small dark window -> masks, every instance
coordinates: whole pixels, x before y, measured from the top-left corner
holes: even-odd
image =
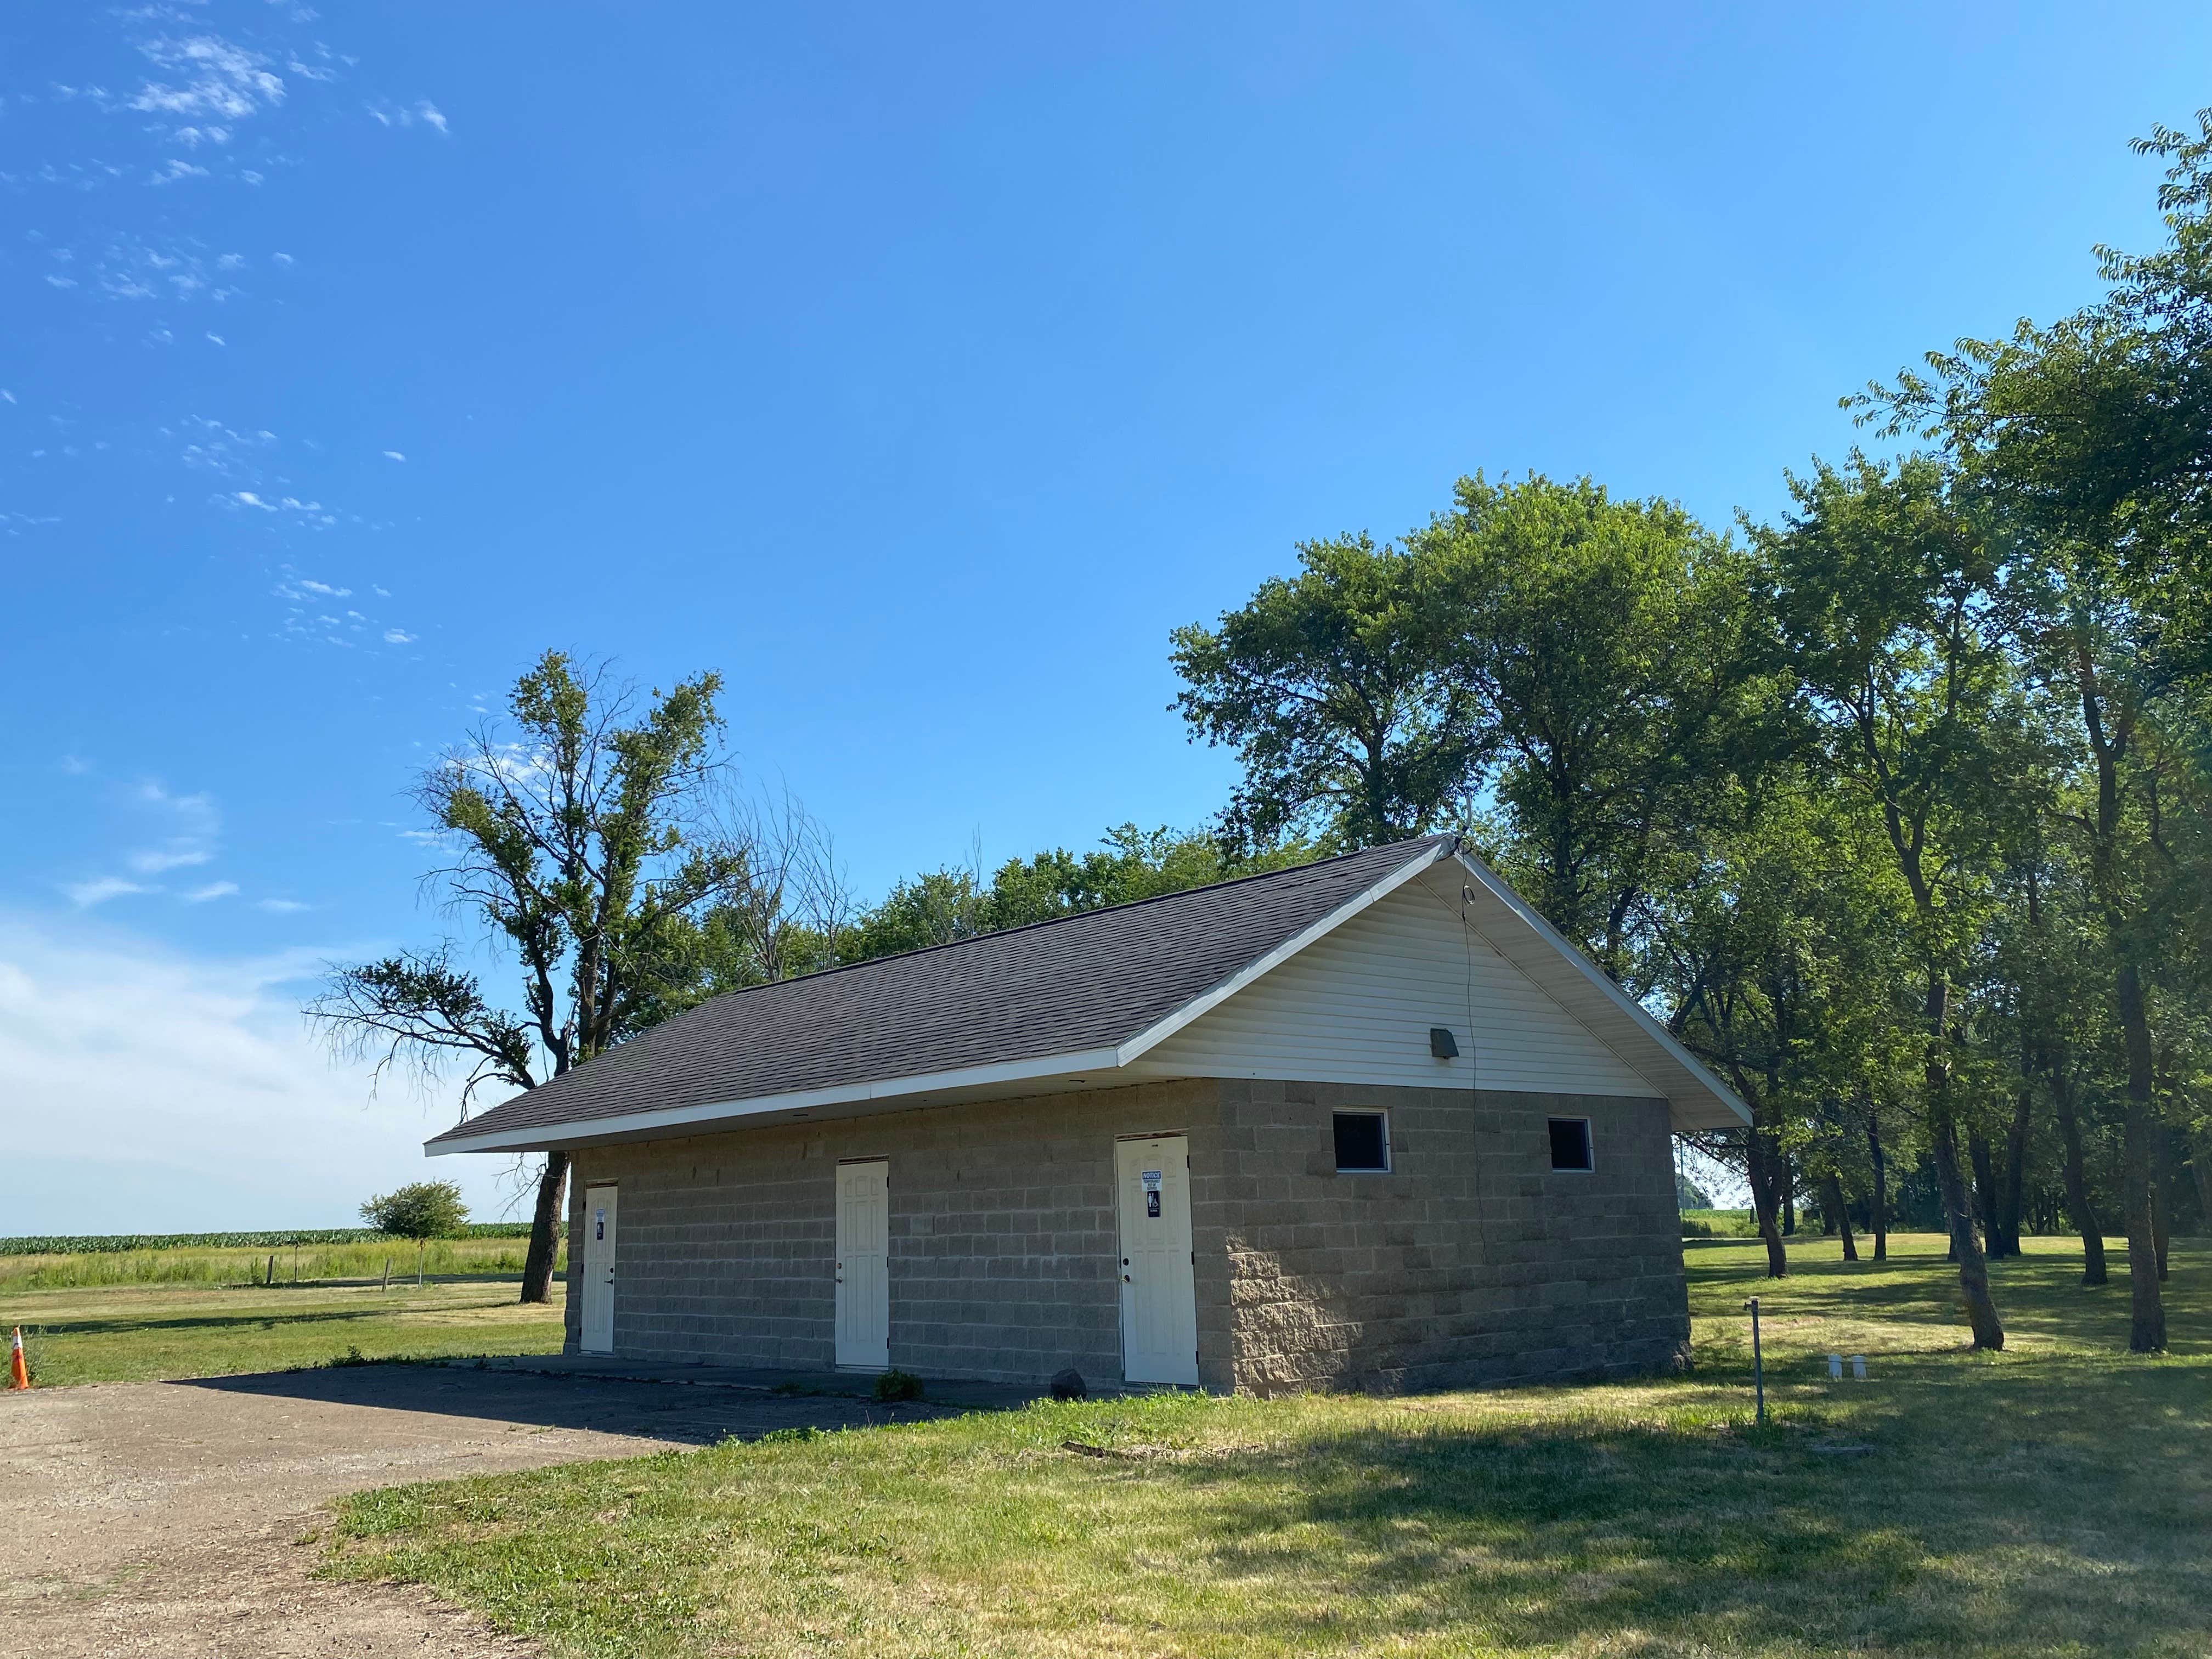
[[[1336,1167],[1340,1172],[1388,1171],[1389,1165],[1386,1115],[1379,1112],[1340,1112],[1333,1115]]]
[[[1594,1169],[1589,1120],[1554,1118],[1548,1120],[1552,1166],[1554,1170],[1588,1172]]]

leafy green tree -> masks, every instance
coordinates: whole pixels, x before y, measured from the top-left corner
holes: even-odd
[[[1587,477],[1564,483],[1539,476],[1492,484],[1480,473],[1457,481],[1453,508],[1408,538],[1444,680],[1472,705],[1474,778],[1492,794],[1502,834],[1490,838],[1499,864],[1542,914],[1617,980],[1630,982],[1641,910],[1656,886],[1694,872],[1705,832],[1729,808],[1733,780],[1771,758],[1774,702],[1744,553],[1669,501],[1617,500]]]
[[[360,1212],[367,1224],[389,1236],[416,1242],[418,1249],[418,1282],[421,1277],[422,1256],[428,1241],[460,1237],[466,1230],[467,1213],[459,1186],[452,1182],[428,1182],[406,1184],[386,1194],[373,1197],[361,1206]]]
[[[1126,823],[1107,832],[1101,848],[1079,854],[1059,848],[1004,863],[986,886],[969,869],[944,868],[898,884],[880,904],[864,912],[841,940],[842,957],[854,961],[930,945],[1259,873],[1305,861],[1315,854],[1305,843],[1286,842],[1257,850],[1227,845],[1213,833],[1161,829],[1146,831]]]
[[[1674,1032],[1727,1079],[1753,1112],[1753,1127],[1737,1144],[1752,1190],[1754,1220],[1767,1249],[1770,1277],[1788,1273],[1782,1218],[1799,1158],[1828,1178],[1858,1163],[1840,1144],[1846,1131],[1872,1138],[1877,1249],[1881,1248],[1881,1104],[1894,1099],[1900,1022],[1896,992],[1906,933],[1901,890],[1839,789],[1817,768],[1790,769],[1770,776],[1712,839],[1698,880],[1675,886],[1658,927],[1654,991],[1671,1009]]]
[[[2207,612],[2212,533],[2212,112],[2192,137],[2162,128],[2136,147],[2171,162],[2160,198],[2169,239],[2151,256],[2103,252],[2109,291],[2101,301],[2049,326],[2024,322],[2006,340],[1966,341],[1863,401],[1893,431],[1914,429],[1941,439],[1987,520],[2008,536],[2006,594],[2030,672],[2070,710],[2089,785],[2074,826],[2082,841],[2099,909],[2126,1066],[2125,1213],[2130,1259],[2132,1350],[2163,1349],[2166,1317],[2154,1271],[2158,1170],[2162,1143],[2149,986],[2170,866],[2157,849],[2156,779],[2172,776],[2176,754],[2160,730],[2164,708],[2212,665],[2212,612]]]
[[[1415,556],[1361,534],[1300,544],[1298,575],[1268,580],[1243,607],[1224,614],[1212,629],[1196,623],[1175,631],[1171,659],[1186,684],[1176,701],[1194,738],[1236,747],[1245,774],[1224,820],[1231,839],[1264,845],[1311,834],[1325,851],[1346,850],[1417,835],[1462,817],[1470,764],[1478,746],[1471,693],[1441,662]]]
[[[1915,457],[1889,466],[1856,456],[1845,469],[1820,465],[1811,477],[1790,481],[1796,508],[1783,527],[1759,535],[1781,633],[1826,764],[1855,787],[1910,896],[1923,1000],[1925,1055],[1920,1101],[1976,1346],[2001,1349],[2004,1341],[1962,1172],[1955,998],[1989,914],[2000,848],[2042,757],[2036,721],[2006,654],[1996,554],[1953,497],[1953,480],[1940,463]]]
[[[524,1089],[569,1071],[665,1015],[703,969],[697,939],[704,915],[743,891],[749,873],[745,848],[708,836],[717,757],[719,676],[705,672],[643,700],[606,674],[549,650],[514,684],[505,724],[483,726],[424,774],[416,795],[448,858],[430,876],[450,912],[472,920],[518,969],[514,1009],[489,994],[453,942],[334,968],[307,1012],[343,1051],[374,1059],[377,1072],[407,1062],[430,1079],[459,1065],[462,1115],[484,1086]],[[526,1303],[548,1300],[568,1158],[556,1151],[540,1168],[521,1294]]]

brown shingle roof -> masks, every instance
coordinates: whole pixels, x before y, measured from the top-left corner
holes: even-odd
[[[1449,837],[1431,836],[1369,848],[1333,860],[1098,910],[722,995],[435,1137],[430,1145],[654,1111],[860,1085],[1119,1046],[1224,982]]]

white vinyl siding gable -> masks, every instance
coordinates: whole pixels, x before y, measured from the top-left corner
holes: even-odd
[[[1437,894],[1425,876],[1413,879],[1143,1054],[1128,1071],[1156,1076],[1202,1076],[1643,1097],[1661,1093],[1460,920],[1457,905]],[[1428,1032],[1437,1025],[1452,1030],[1462,1052],[1449,1061],[1431,1056]]]

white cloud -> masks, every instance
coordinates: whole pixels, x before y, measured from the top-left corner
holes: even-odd
[[[278,252],[271,256],[274,263],[283,266],[291,266],[295,262],[294,257],[288,252]]]
[[[240,890],[236,883],[227,881],[219,881],[185,891],[180,896],[185,902],[198,904],[222,898],[237,896]]]
[[[385,457],[396,462],[404,462],[406,459],[404,454],[395,450],[387,450],[381,452]]]
[[[61,770],[67,775],[84,775],[94,770],[94,762],[74,755],[64,755],[59,763]]]
[[[161,874],[174,869],[195,866],[211,861],[214,855],[212,850],[189,839],[178,837],[161,847],[139,850],[130,854],[125,860],[131,869],[142,876]]]
[[[277,510],[274,504],[264,501],[256,492],[245,490],[234,492],[234,499],[241,504],[272,513]]]
[[[415,642],[418,637],[397,628],[386,630],[382,638],[388,643],[400,645]]]
[[[312,908],[304,902],[288,899],[267,898],[257,902],[256,908],[264,911],[277,914],[288,914],[301,912]]]
[[[211,331],[205,331],[205,338],[219,346],[227,344],[224,337]]]
[[[419,123],[434,129],[441,135],[450,135],[447,118],[431,101],[417,100],[411,107],[397,107],[384,104],[368,105],[368,112],[382,125],[388,127],[410,128]]]
[[[149,80],[129,102],[130,107],[143,112],[191,117],[216,116],[236,121],[282,103],[285,88],[282,78],[269,70],[267,58],[216,36],[201,34],[181,40],[162,39],[141,43],[140,50],[160,67],[183,74],[184,85],[174,87]]]
[[[64,885],[62,890],[73,904],[82,908],[95,906],[118,896],[151,892],[160,890],[119,878],[107,877]]]
[[[10,1231],[97,1232],[351,1224],[362,1199],[410,1180],[458,1178],[480,1219],[502,1215],[501,1159],[450,1158],[426,1164],[420,1143],[455,1121],[452,1089],[422,1097],[394,1080],[374,1099],[364,1066],[334,1064],[297,1012],[326,958],[362,953],[343,944],[252,958],[179,954],[123,932],[73,921],[65,934],[35,920],[0,915],[0,1076],[7,1077],[9,1110],[0,1114],[0,1166],[8,1169],[7,1224]]]

